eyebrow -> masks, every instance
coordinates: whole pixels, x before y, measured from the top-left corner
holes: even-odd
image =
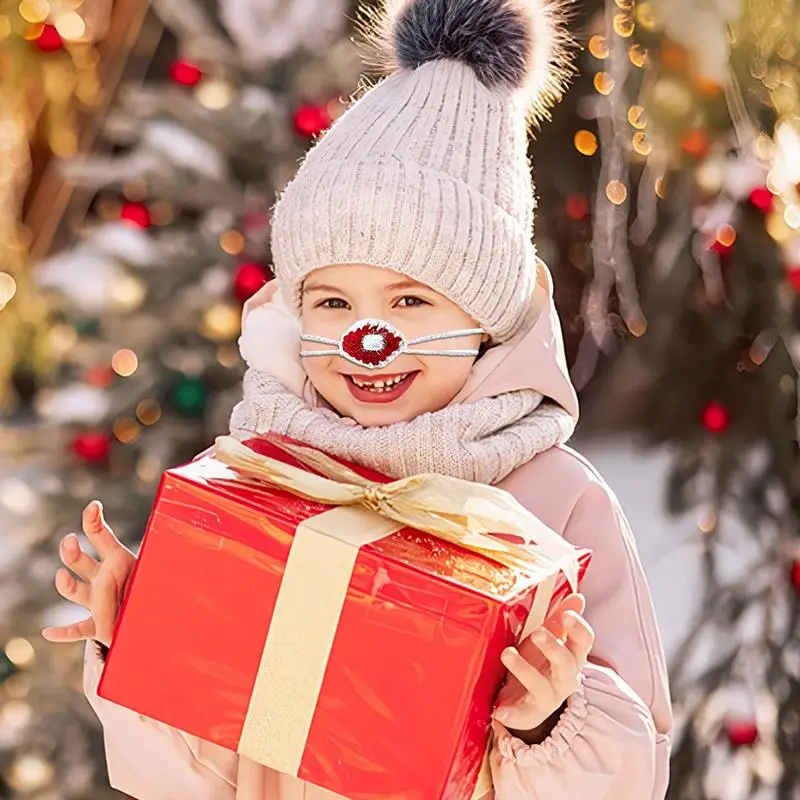
[[[303,294],[314,292],[327,292],[337,294],[344,294],[344,291],[339,287],[331,285],[311,282],[304,285],[303,290]],[[385,289],[389,291],[395,291],[403,289],[426,289],[424,285],[412,280],[403,280],[386,286]]]

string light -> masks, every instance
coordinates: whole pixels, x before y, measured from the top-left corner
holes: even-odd
[[[237,255],[241,253],[245,246],[245,237],[238,231],[234,230],[230,230],[225,232],[221,235],[219,240],[221,249],[227,254],[232,255]]]
[[[609,49],[606,37],[601,35],[593,35],[589,41],[588,48],[592,56],[600,60],[606,59],[609,55]]]
[[[201,333],[213,342],[223,342],[236,336],[240,332],[241,310],[239,306],[223,303],[217,303],[208,308],[204,314],[201,326]]]
[[[121,377],[129,377],[135,373],[139,364],[138,358],[134,351],[127,349],[120,349],[114,355],[111,360],[112,369]]]
[[[643,336],[647,332],[648,326],[647,320],[643,313],[640,311],[634,315],[632,319],[627,322],[627,328],[634,337],[639,338]]]
[[[736,230],[729,224],[723,224],[717,229],[716,236],[716,241],[725,248],[731,248],[735,242],[737,237]]]
[[[632,65],[638,68],[644,68],[648,63],[648,51],[639,44],[633,44],[629,49],[628,53],[629,59]]]
[[[622,205],[627,200],[628,194],[627,188],[623,182],[619,180],[611,180],[606,187],[606,194],[609,200],[615,205]]]
[[[136,415],[138,419],[143,425],[150,426],[156,424],[161,417],[162,413],[160,405],[155,400],[149,399],[145,399],[138,403],[136,409]]]
[[[616,34],[623,38],[630,38],[633,34],[635,30],[635,21],[629,14],[621,13],[614,16],[613,25]]]
[[[0,272],[0,306],[4,306],[12,300],[16,293],[17,287],[15,279],[9,274],[4,272]]]
[[[640,131],[634,134],[632,145],[635,152],[640,155],[644,156],[648,156],[652,153],[653,147],[644,132]]]
[[[22,0],[18,8],[18,12],[21,18],[27,22],[34,24],[44,23],[50,15],[51,10],[50,3],[45,0]]]
[[[657,24],[657,19],[654,13],[651,2],[640,2],[636,7],[636,19],[641,26],[650,32],[655,29]]]
[[[616,5],[620,8],[624,10],[632,10],[634,7],[634,0],[615,0]]]
[[[114,434],[119,441],[124,444],[131,444],[137,441],[140,436],[140,427],[134,418],[121,418],[115,421],[113,429]]]
[[[12,763],[8,772],[8,780],[14,790],[26,795],[44,788],[52,782],[54,775],[54,768],[52,764],[39,755],[31,754],[24,754]]]
[[[86,24],[83,18],[76,11],[72,10],[59,15],[55,22],[55,27],[62,38],[68,41],[77,41],[83,38],[86,33]]]
[[[609,95],[613,90],[615,86],[615,82],[612,76],[605,72],[597,72],[594,77],[594,85],[597,92],[603,95]]]
[[[800,229],[800,206],[793,204],[789,204],[784,211],[784,219],[789,228],[795,230]]]
[[[210,110],[221,110],[227,107],[233,101],[233,87],[228,83],[221,80],[212,80],[208,79],[200,83],[196,91],[196,95],[199,102],[206,108]]]
[[[18,667],[28,667],[34,660],[35,656],[35,652],[33,647],[29,641],[23,638],[12,638],[6,643],[5,652],[7,657],[11,663]]]
[[[583,155],[588,156],[594,155],[598,149],[598,144],[596,135],[588,130],[580,130],[575,134],[574,143],[576,150]]]
[[[632,127],[641,130],[645,128],[647,124],[647,121],[644,107],[640,105],[634,105],[629,108],[627,116],[628,120]]]

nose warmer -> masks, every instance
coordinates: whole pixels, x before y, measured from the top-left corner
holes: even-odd
[[[482,328],[455,330],[407,340],[400,331],[388,322],[377,319],[364,319],[357,322],[346,330],[339,340],[302,334],[300,341],[328,345],[336,349],[305,351],[300,354],[302,358],[340,356],[354,364],[369,369],[380,369],[386,367],[401,355],[407,353],[417,356],[433,356],[476,357],[480,351],[476,349],[420,349],[416,346],[438,341],[486,333]]]

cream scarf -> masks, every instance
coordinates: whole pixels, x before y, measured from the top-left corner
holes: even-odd
[[[532,390],[517,391],[464,404],[452,404],[439,411],[424,414],[410,421],[384,427],[364,428],[326,408],[315,407],[288,389],[268,371],[250,368],[244,378],[244,399],[233,411],[230,425],[232,434],[240,438],[270,432],[285,435],[323,450],[330,454],[395,478],[431,472],[487,484],[495,484],[538,454],[567,440],[573,432],[575,422],[565,409],[543,400],[543,396]]]

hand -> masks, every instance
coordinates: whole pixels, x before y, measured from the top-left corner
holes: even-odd
[[[572,594],[555,605],[542,626],[536,630],[516,648],[511,647],[504,650],[501,658],[509,673],[509,678],[499,694],[494,716],[498,722],[515,731],[533,731],[541,726],[560,709],[568,697],[578,689],[580,676],[594,642],[594,631],[582,616],[586,604],[583,595]]]
[[[99,556],[99,561],[82,550],[77,535],[69,534],[60,543],[60,556],[67,569],[58,569],[55,580],[56,589],[64,598],[83,606],[90,611],[90,617],[80,622],[66,626],[45,628],[42,632],[43,637],[52,642],[72,642],[87,639],[96,640],[109,648],[112,638],[119,608],[128,579],[137,559],[116,537],[104,519],[101,503],[94,501],[84,509],[82,521],[83,530]]]

